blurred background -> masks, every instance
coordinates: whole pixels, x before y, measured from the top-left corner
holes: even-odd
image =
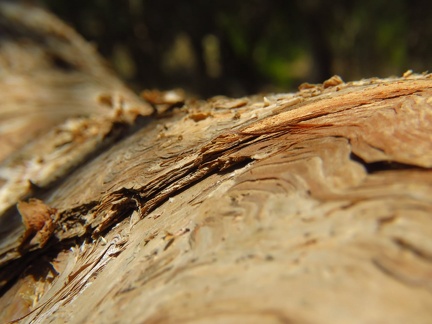
[[[335,0],[330,1],[308,0],[190,0],[186,1],[170,0],[38,0],[33,2],[46,7],[72,26],[88,40],[94,43],[100,52],[110,63],[113,69],[134,89],[157,88],[162,90],[180,87],[193,94],[205,97],[220,94],[239,96],[260,92],[279,91],[293,91],[301,82],[320,83],[336,73],[346,81],[377,76],[382,77],[400,75],[409,68],[420,73],[429,69],[432,57],[432,2],[400,0],[367,0],[357,1]]]

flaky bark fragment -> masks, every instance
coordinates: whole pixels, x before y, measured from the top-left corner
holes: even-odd
[[[38,247],[43,248],[53,233],[57,222],[57,210],[46,205],[40,200],[32,198],[27,202],[21,201],[17,203],[17,208],[22,218],[25,229],[25,231],[21,242],[27,243],[26,241],[30,239],[29,245],[38,245]]]

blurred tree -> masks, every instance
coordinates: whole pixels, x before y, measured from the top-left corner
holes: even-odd
[[[411,67],[420,72],[427,70],[431,54],[429,43],[431,30],[431,4],[419,1],[395,0],[390,4],[383,0],[350,1],[335,0],[330,3],[316,0],[252,0],[248,1],[234,0],[211,1],[191,0],[187,2],[168,0],[90,1],[38,0],[72,25],[89,40],[93,41],[121,76],[138,89],[155,87],[160,88],[182,87],[203,96],[218,94],[239,95],[265,90],[290,90],[303,81],[318,82],[336,73],[348,80],[374,76],[383,77],[398,74]]]

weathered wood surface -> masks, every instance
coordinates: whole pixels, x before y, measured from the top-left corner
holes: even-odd
[[[19,241],[12,239],[21,235],[16,229],[16,219],[11,212],[18,200],[30,197],[41,188],[47,188],[104,146],[111,142],[125,130],[125,125],[134,123],[138,115],[147,116],[153,112],[153,108],[140,100],[117,79],[105,66],[95,53],[94,49],[70,28],[51,15],[37,8],[18,5],[7,2],[0,2],[0,90],[2,94],[0,112],[0,216],[0,235],[7,238],[0,243],[0,264],[16,257]]]
[[[432,314],[432,75],[407,75],[402,78],[344,83],[336,76],[322,85],[303,85],[298,93],[231,99],[221,97],[203,101],[187,100],[184,105],[136,124],[116,142],[110,141],[105,131],[96,131],[101,140],[84,154],[79,149],[93,137],[83,138],[66,153],[56,155],[55,136],[48,137],[70,121],[74,113],[45,127],[46,131],[12,154],[25,154],[26,161],[43,158],[36,173],[27,172],[28,163],[13,173],[15,163],[7,157],[1,166],[2,191],[9,202],[0,220],[15,235],[2,236],[0,255],[2,287],[0,306],[3,321],[17,319],[24,323],[214,323],[431,323]],[[18,178],[38,185],[38,189],[16,192],[7,185]],[[54,182],[51,173],[43,173],[47,153],[54,169],[61,168]],[[41,155],[31,147],[41,139],[48,149]],[[107,118],[100,122],[100,129],[112,129],[113,119]],[[98,104],[94,100],[77,104],[83,110]],[[86,119],[91,125],[101,114],[88,113]],[[75,160],[65,166],[62,161],[70,152]],[[103,84],[94,93],[94,98],[107,91]],[[25,197],[39,199],[20,203]],[[125,90],[133,102],[140,101]],[[35,106],[35,114],[46,115]],[[3,100],[7,105],[12,98],[4,96]],[[125,123],[133,123],[138,113]],[[148,116],[150,108],[140,114]]]

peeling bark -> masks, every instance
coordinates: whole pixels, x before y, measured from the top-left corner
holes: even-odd
[[[1,164],[2,191],[5,203],[0,219],[3,234],[0,249],[1,304],[3,321],[17,320],[24,323],[159,323],[204,322],[293,323],[429,323],[432,317],[432,107],[432,74],[345,83],[336,76],[320,85],[303,85],[297,93],[231,99],[218,97],[203,101],[188,99],[173,109],[154,109],[126,90],[128,99],[145,107],[139,114],[125,109],[85,115],[85,127],[78,125],[78,136],[70,136],[72,145],[64,151],[56,144],[63,128],[75,121],[73,114],[57,121],[25,145],[16,148]],[[43,244],[28,244],[25,225],[15,207],[16,203],[25,220],[35,214],[38,207],[55,222]],[[124,125],[114,141],[106,137],[118,122]],[[79,103],[81,109],[98,106],[102,101],[88,101]],[[14,189],[24,182],[36,184],[38,188]],[[28,162],[41,158],[37,144],[46,148],[38,165]],[[97,88],[90,97],[96,98],[109,90]],[[81,136],[82,132],[95,126],[93,135]],[[2,99],[8,104],[14,100],[6,96]],[[24,161],[18,169],[17,155]],[[27,197],[40,199],[21,203]],[[140,122],[137,115],[150,116]],[[153,106],[167,103],[156,101]]]

